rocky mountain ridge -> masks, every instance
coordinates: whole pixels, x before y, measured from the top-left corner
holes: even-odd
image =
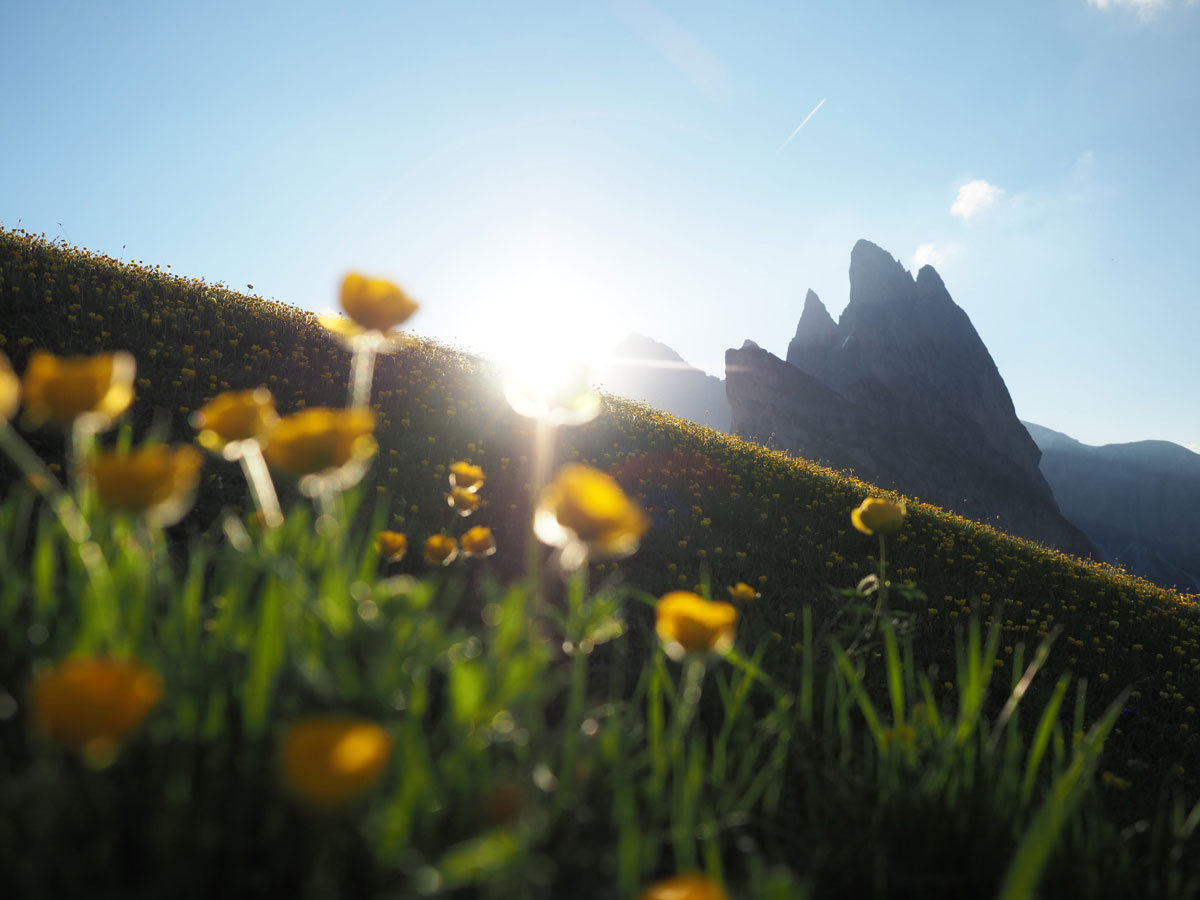
[[[750,343],[726,353],[726,388],[735,433],[840,468],[851,468],[858,476],[1009,531],[1082,556],[1095,552],[1087,537],[1063,516],[1039,467],[1040,450],[1018,419],[1003,379],[965,312],[955,304],[933,267],[923,267],[914,278],[897,260],[876,245],[861,239],[850,254],[850,301],[836,323],[815,294],[809,292],[785,361]]]

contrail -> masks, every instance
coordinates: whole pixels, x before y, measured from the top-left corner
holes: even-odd
[[[796,128],[785,142],[781,146],[777,152],[781,152],[791,141],[816,113],[826,101],[826,97],[821,100]]]

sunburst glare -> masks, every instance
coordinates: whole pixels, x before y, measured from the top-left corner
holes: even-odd
[[[503,291],[484,318],[489,347],[485,352],[503,367],[506,398],[518,413],[559,425],[580,424],[593,418],[599,410],[599,399],[594,389],[594,377],[600,366],[610,358],[619,336],[605,314],[603,299],[592,291],[579,289],[578,280],[550,265],[541,265]]]

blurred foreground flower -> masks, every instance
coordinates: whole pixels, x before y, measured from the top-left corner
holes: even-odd
[[[419,308],[402,289],[387,280],[368,278],[356,272],[344,277],[341,289],[341,305],[348,318],[333,314],[320,315],[317,320],[328,330],[335,334],[352,353],[348,405],[353,408],[366,408],[369,403],[376,353],[392,351],[399,346],[401,335],[391,330],[405,321]]]
[[[378,448],[374,435],[375,417],[369,410],[360,408],[344,409],[312,407],[281,419],[272,431],[263,452],[267,462],[273,467],[300,479],[300,490],[310,497],[327,490],[342,491],[360,481]]]
[[[627,496],[615,480],[607,474],[583,465],[571,464],[562,468],[553,481],[542,493],[534,518],[534,532],[544,543],[561,548],[561,564],[566,569],[575,569],[587,559],[622,557],[635,552],[650,523],[644,514]]]
[[[102,657],[71,657],[36,678],[31,691],[32,711],[37,727],[53,741],[83,753],[95,762],[104,762],[112,756],[121,740],[141,723],[161,698],[163,687],[159,673],[134,661]]]
[[[424,556],[427,561],[436,565],[450,565],[458,555],[458,544],[454,538],[443,534],[435,534],[427,539],[424,549]]]
[[[389,562],[395,562],[401,560],[407,554],[408,542],[407,536],[403,533],[390,530],[385,530],[378,533],[376,540],[376,545],[380,558]]]
[[[6,423],[10,421],[18,409],[20,400],[20,382],[15,373],[7,356],[0,352],[0,423]]]
[[[100,501],[106,508],[137,513],[145,516],[148,521],[164,526],[176,524],[193,505],[203,456],[191,446],[152,445],[135,450],[127,454],[107,452],[98,453],[89,469]]]
[[[210,452],[226,454],[226,458],[235,459],[241,456],[240,444],[247,441],[263,441],[279,420],[271,392],[263,386],[252,390],[224,392],[218,395],[192,414],[192,423],[199,431],[197,441]]]
[[[465,556],[472,557],[485,557],[496,553],[496,545],[491,529],[485,526],[477,526],[470,529],[461,536],[461,549]]]
[[[737,584],[727,588],[731,600],[741,602],[748,602],[757,599],[761,596],[753,587],[743,582],[738,582]]]
[[[447,504],[461,516],[468,516],[479,508],[482,502],[479,494],[455,486],[447,496]]]
[[[685,591],[676,591],[665,594],[656,605],[656,630],[667,654],[672,660],[679,661],[689,652],[703,653],[710,652],[724,653],[730,649],[733,642],[738,613],[732,604],[716,601],[709,601],[694,593]]]
[[[342,308],[350,319],[363,329],[387,332],[406,321],[420,307],[400,287],[384,279],[369,278],[357,273],[350,273],[343,279],[340,299]]]
[[[93,432],[107,430],[131,405],[134,394],[133,385],[137,367],[133,356],[125,352],[100,354],[88,357],[62,358],[40,350],[31,355],[23,380],[24,401],[28,417],[37,425],[50,419],[66,426],[83,419],[86,429]]]
[[[478,491],[484,483],[485,477],[483,469],[479,466],[462,461],[451,464],[449,480],[452,488],[456,488],[473,493]]]
[[[285,784],[302,802],[317,809],[331,810],[349,803],[367,792],[381,777],[392,755],[394,740],[383,728],[370,721],[340,715],[322,715],[302,718],[284,733],[279,755],[280,770]]]
[[[898,531],[906,514],[906,505],[879,498],[869,497],[857,508],[852,511],[851,517],[854,528],[867,535],[877,534],[884,535]]]
[[[706,876],[699,873],[691,873],[660,881],[644,890],[639,896],[639,900],[728,900],[728,896],[720,885]]]
[[[197,441],[209,451],[221,454],[226,460],[239,461],[264,524],[273,527],[282,523],[283,518],[273,484],[263,456],[262,445],[279,421],[271,392],[263,386],[251,390],[223,392],[192,414],[192,424],[199,429]]]

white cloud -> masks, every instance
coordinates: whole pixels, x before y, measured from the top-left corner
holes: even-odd
[[[1149,18],[1169,5],[1170,0],[1087,0],[1088,4],[1101,10],[1120,8],[1126,8],[1134,11],[1142,18]]]
[[[959,187],[956,199],[950,208],[950,212],[965,222],[994,204],[1000,197],[1004,193],[1002,189],[981,179],[977,179],[968,182]]]
[[[962,244],[955,242],[931,242],[917,246],[910,259],[910,269],[915,272],[925,265],[930,265],[940,269],[948,264],[963,252],[964,248]]]
[[[946,258],[945,252],[932,242],[918,246],[914,252],[911,262],[913,270],[919,269],[925,265],[941,266]]]

